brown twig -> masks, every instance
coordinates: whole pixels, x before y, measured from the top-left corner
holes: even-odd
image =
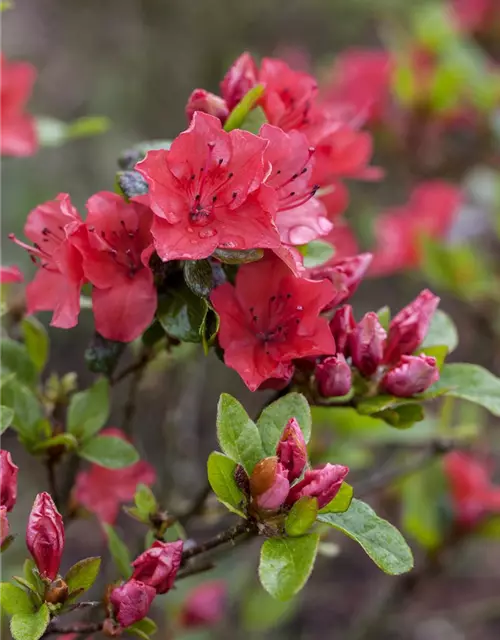
[[[238,540],[249,535],[257,534],[257,529],[255,525],[248,521],[244,521],[218,534],[212,538],[205,542],[184,550],[182,557],[182,564],[186,563],[189,559],[208,552],[218,547],[226,544],[230,542],[234,544]]]
[[[102,630],[103,626],[103,622],[89,623],[77,623],[66,625],[59,625],[54,622],[50,623],[42,637],[42,638],[56,634],[71,634],[75,633],[81,635],[87,634],[88,635]]]

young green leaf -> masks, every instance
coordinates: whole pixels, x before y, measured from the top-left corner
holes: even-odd
[[[65,577],[65,581],[68,587],[70,594],[78,590],[86,591],[91,587],[96,579],[99,572],[101,561],[100,557],[89,557],[78,562],[70,568]]]
[[[26,346],[9,338],[3,338],[0,342],[0,346],[2,366],[3,373],[8,372],[14,373],[19,381],[30,387],[34,387],[38,379],[38,372],[29,355]]]
[[[319,512],[320,514],[327,513],[343,513],[349,508],[353,498],[353,487],[347,483],[343,482],[336,496],[324,507]]]
[[[211,487],[220,502],[226,506],[231,511],[244,517],[241,507],[244,500],[244,495],[237,485],[235,479],[235,471],[238,464],[226,456],[218,452],[212,452],[209,456],[207,466],[208,479]]]
[[[49,340],[47,332],[44,326],[33,316],[25,316],[21,323],[24,340],[27,352],[37,371],[41,372],[44,368],[47,361],[49,350]]]
[[[268,122],[267,118],[263,109],[259,105],[252,110],[248,114],[240,128],[255,134],[256,136],[259,132],[261,127]]]
[[[406,429],[412,426],[417,422],[423,421],[425,416],[423,406],[415,402],[403,404],[383,410],[372,415],[376,418],[381,418],[388,424],[399,429]]]
[[[106,378],[103,377],[98,380],[88,389],[73,395],[69,404],[67,424],[68,432],[75,436],[79,440],[83,441],[93,436],[103,427],[107,420],[110,412],[109,395],[109,384]]]
[[[1,405],[0,408],[0,435],[4,433],[6,430],[12,423],[14,416],[14,410],[8,407]]]
[[[32,599],[28,593],[21,588],[10,583],[2,582],[0,585],[0,603],[2,612],[11,615],[18,613],[33,613],[34,609],[34,604]]]
[[[158,503],[151,489],[147,485],[139,484],[136,489],[134,497],[134,502],[141,516],[148,517],[153,514],[158,510]]]
[[[126,632],[136,636],[140,637],[144,640],[148,639],[151,635],[155,634],[157,630],[157,626],[155,622],[151,619],[146,617],[130,626],[125,629]]]
[[[257,427],[249,417],[242,405],[234,398],[228,394],[221,394],[217,410],[217,434],[220,445],[225,454],[236,462],[240,463],[250,475],[256,463],[264,457],[260,435]]]
[[[35,613],[17,613],[11,618],[10,629],[14,640],[39,640],[44,633],[50,621],[50,614],[48,606],[45,602]]]
[[[31,559],[26,559],[23,565],[23,574],[26,581],[30,584],[32,589],[39,594],[43,596],[45,586],[35,565],[34,561],[30,558]]]
[[[444,364],[446,358],[448,354],[448,347],[444,345],[437,345],[424,347],[419,348],[415,353],[417,355],[423,353],[428,356],[433,356],[436,360],[438,369],[441,370]]]
[[[21,437],[25,443],[36,443],[38,439],[38,429],[37,425],[38,421],[42,419],[42,413],[40,404],[34,392],[16,378],[10,378],[2,387],[2,401],[3,405],[13,410],[14,414],[12,421],[11,426]]]
[[[304,536],[295,538],[272,538],[265,541],[261,549],[259,569],[259,576],[261,583],[268,593],[275,598],[282,601],[290,599],[304,587],[312,571],[317,552],[319,540],[319,534],[309,534]]]
[[[63,446],[66,451],[70,451],[75,450],[78,446],[78,442],[72,434],[68,433],[62,433],[37,443],[32,449],[34,453],[44,451],[55,446]]]
[[[287,535],[292,537],[301,536],[308,532],[316,520],[318,512],[318,502],[316,498],[312,498],[307,496],[302,496],[292,507],[285,521],[285,528]]]
[[[251,110],[254,108],[264,91],[264,85],[256,85],[247,93],[231,112],[228,117],[224,126],[225,131],[229,131],[241,128]]]
[[[77,451],[79,456],[91,462],[110,469],[117,469],[130,466],[139,460],[139,454],[132,444],[119,437],[108,435],[99,435],[84,443]]]
[[[423,351],[427,354],[426,347],[443,346],[447,347],[450,354],[458,345],[458,333],[455,324],[448,314],[437,308],[434,314],[427,334],[421,346]]]
[[[445,365],[441,371],[440,378],[429,390],[430,392],[445,391],[447,395],[470,401],[483,407],[490,411],[494,416],[500,416],[500,379],[479,365],[464,363],[454,363]]]
[[[296,418],[303,433],[305,441],[308,442],[310,438],[312,421],[310,408],[308,403],[304,396],[298,393],[290,393],[272,403],[263,410],[257,422],[257,426],[261,435],[263,447],[266,456],[272,456],[276,454],[276,447],[286,425],[289,419],[293,417]]]
[[[41,605],[43,601],[41,596],[39,592],[34,589],[33,585],[24,578],[19,576],[12,576],[12,580],[13,580],[24,589],[28,590],[28,595],[32,597],[34,602],[37,607]]]
[[[322,265],[332,258],[334,254],[334,249],[330,243],[320,240],[313,240],[303,247],[301,252],[303,253],[304,259],[303,261],[306,268],[313,268]]]
[[[345,513],[324,513],[318,515],[318,521],[329,525],[339,530],[360,544],[365,551],[378,567],[388,574],[395,575],[407,572],[413,567],[413,557],[411,551],[400,532],[388,522],[378,517],[371,507],[362,501],[353,499],[351,505]]]
[[[103,524],[103,527],[107,536],[108,548],[121,577],[127,580],[132,574],[130,553],[128,548],[118,535],[113,527],[108,524]]]

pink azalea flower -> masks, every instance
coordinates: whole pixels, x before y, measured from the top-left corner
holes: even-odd
[[[0,284],[9,283],[16,283],[24,281],[24,276],[18,267],[14,265],[10,266],[0,266]]]
[[[227,599],[227,589],[226,584],[222,581],[211,581],[202,584],[191,590],[183,604],[180,616],[180,622],[183,628],[195,628],[212,626],[216,624],[223,618],[225,611]]]

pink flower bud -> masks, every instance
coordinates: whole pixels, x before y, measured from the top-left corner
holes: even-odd
[[[235,107],[251,88],[253,88],[257,83],[258,72],[257,67],[252,57],[249,53],[243,53],[233,64],[228,71],[220,85],[222,95],[226,102],[230,111]]]
[[[63,520],[52,499],[48,493],[44,492],[37,495],[29,517],[26,534],[26,541],[28,549],[34,560],[39,571],[42,576],[54,580],[57,576],[63,551],[65,534]]]
[[[315,375],[319,392],[324,397],[338,397],[346,395],[351,390],[352,380],[352,376],[351,369],[342,353],[325,358],[322,363],[318,364],[315,371]]]
[[[4,506],[0,506],[0,547],[4,542],[9,534],[9,524],[7,514],[7,508]]]
[[[285,427],[277,446],[276,453],[279,461],[288,473],[288,481],[291,482],[299,478],[303,471],[308,459],[306,443],[299,425],[295,418],[291,418]]]
[[[349,471],[348,467],[340,465],[333,465],[328,463],[321,467],[306,471],[304,478],[290,489],[286,502],[291,505],[304,496],[317,498],[318,502],[318,508],[320,509],[327,505],[337,494],[345,477]]]
[[[200,111],[216,117],[224,123],[229,113],[229,110],[224,99],[214,94],[202,89],[195,89],[189,97],[185,110],[188,121],[190,122],[195,112],[196,111]]]
[[[355,330],[351,333],[349,338],[350,350],[353,364],[363,375],[368,377],[374,374],[382,361],[386,339],[386,333],[380,323],[376,313],[368,312],[358,324]]]
[[[183,542],[179,541],[170,543],[164,543],[157,540],[149,549],[137,557],[132,564],[134,571],[132,577],[135,580],[141,581],[155,589],[158,594],[163,594],[170,590],[173,584],[182,559]]]
[[[250,478],[250,491],[256,505],[261,509],[271,511],[278,510],[284,503],[288,493],[290,486],[288,478],[288,473],[279,461],[277,457],[269,457],[262,460],[255,466]]]
[[[110,601],[113,607],[115,616],[120,625],[126,628],[143,619],[147,615],[156,593],[153,587],[132,578],[120,586],[113,589],[110,595]]]
[[[366,253],[344,258],[333,264],[318,267],[310,270],[307,274],[308,278],[315,280],[327,279],[334,285],[336,292],[335,296],[324,310],[329,310],[344,302],[353,295],[363,278],[372,260],[373,255],[369,253]]]
[[[423,290],[415,300],[401,310],[392,320],[389,327],[389,333],[383,361],[388,364],[396,363],[402,355],[407,355],[412,354],[415,350],[423,341],[428,331],[432,317],[441,299],[428,290]]]
[[[212,581],[200,585],[191,591],[188,595],[183,607],[180,617],[181,625],[185,628],[195,628],[214,625],[218,623],[223,617],[226,604],[227,589],[225,583],[221,581]]]
[[[4,450],[0,450],[0,506],[5,507],[7,512],[10,512],[13,508],[16,502],[17,496],[17,479],[18,467],[13,463],[10,452]]]
[[[329,325],[331,331],[335,341],[337,353],[342,353],[347,357],[349,354],[349,336],[356,327],[356,324],[351,305],[345,305],[337,309]]]
[[[381,382],[381,386],[386,392],[398,397],[409,397],[423,392],[439,379],[439,372],[435,358],[421,353],[419,356],[413,356],[403,355],[396,366],[386,372]]]

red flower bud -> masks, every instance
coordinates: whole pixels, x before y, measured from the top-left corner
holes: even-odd
[[[17,479],[18,467],[13,463],[10,452],[4,450],[0,450],[0,506],[5,507],[7,512],[10,512],[13,508],[16,502],[17,496]]]
[[[179,541],[170,543],[164,543],[157,540],[149,549],[137,557],[132,564],[134,571],[132,577],[134,580],[141,581],[155,589],[158,594],[166,593],[172,587],[182,559],[183,542]]]
[[[41,575],[51,580],[57,577],[64,545],[65,534],[63,520],[52,499],[48,493],[44,492],[37,495],[29,517],[26,534],[26,541],[28,549],[34,560]]]
[[[325,358],[322,363],[318,364],[315,371],[315,375],[319,392],[323,397],[338,397],[346,395],[351,390],[352,380],[352,376],[351,369],[342,353]]]
[[[358,324],[355,330],[350,334],[349,341],[351,355],[354,366],[366,377],[373,375],[382,361],[386,339],[386,333],[380,323],[376,313],[368,312]]]
[[[278,510],[284,503],[288,493],[290,486],[288,479],[288,474],[283,465],[279,462],[277,457],[269,457],[262,460],[255,466],[250,478],[250,491],[256,505],[261,509],[271,511]]]
[[[156,591],[153,587],[132,578],[120,586],[113,589],[110,595],[110,601],[113,607],[115,616],[117,620],[122,627],[128,627],[141,620],[147,615],[154,598],[156,595]]]
[[[189,593],[183,607],[180,617],[181,625],[186,628],[193,628],[214,625],[222,619],[226,603],[226,593],[227,591],[225,583],[221,581],[213,581],[202,584]]]
[[[7,510],[5,506],[0,506],[0,547],[4,542],[9,534],[9,524],[7,514]]]
[[[295,418],[291,418],[285,427],[280,440],[277,446],[276,453],[279,461],[288,473],[288,481],[292,482],[300,477],[307,463],[307,448],[300,426]]]
[[[365,253],[351,257],[347,257],[340,260],[334,264],[329,264],[309,270],[307,274],[308,278],[315,280],[327,279],[334,285],[336,292],[335,296],[325,309],[329,310],[344,302],[353,295],[363,278],[372,260],[373,255],[369,253]]]
[[[317,498],[318,502],[318,508],[320,509],[327,505],[337,494],[345,477],[349,471],[348,467],[340,465],[333,465],[328,463],[321,467],[306,471],[304,478],[290,489],[286,502],[291,505],[304,496]]]
[[[337,353],[342,353],[347,357],[349,354],[349,336],[356,327],[356,324],[351,305],[345,305],[337,309],[329,325],[331,331],[335,341]]]
[[[407,355],[412,354],[415,350],[423,341],[428,331],[432,317],[441,299],[428,290],[423,290],[415,300],[401,310],[392,320],[389,327],[389,333],[383,361],[388,364],[393,364],[397,362],[402,355]]]
[[[196,110],[200,111],[219,118],[223,124],[230,112],[224,99],[214,94],[202,89],[195,89],[189,97],[185,110],[188,121],[190,122]]]
[[[403,355],[397,365],[388,371],[384,376],[381,382],[381,386],[386,392],[399,397],[408,397],[423,392],[439,379],[439,372],[435,358],[421,354],[418,356],[413,356]]]
[[[226,102],[229,109],[232,110],[246,94],[252,88],[257,84],[257,80],[258,72],[257,67],[252,57],[249,53],[243,53],[233,64],[228,71],[220,85],[221,89],[221,93]]]

